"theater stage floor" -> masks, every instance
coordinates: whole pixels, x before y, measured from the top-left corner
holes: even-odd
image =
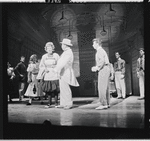
[[[103,110],[94,110],[97,106],[97,102],[98,98],[96,97],[73,98],[73,104],[74,102],[73,108],[69,110],[59,109],[54,107],[54,108],[45,109],[44,107],[47,103],[47,100],[44,101],[44,105],[40,105],[40,101],[36,100],[34,100],[31,106],[26,106],[27,101],[26,97],[23,102],[19,102],[18,99],[13,99],[13,103],[9,103],[8,106],[8,121],[14,123],[29,123],[42,124],[46,119],[50,120],[53,125],[74,126],[88,126],[104,127],[131,128],[144,128],[144,100],[137,100],[138,96],[131,96],[123,100],[124,99],[121,99],[111,98],[111,106],[109,109]]]

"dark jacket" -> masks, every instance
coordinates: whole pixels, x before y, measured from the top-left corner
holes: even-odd
[[[19,81],[22,82],[26,82],[27,77],[27,73],[25,64],[23,62],[19,62],[15,68],[14,70],[16,75],[18,75],[19,77]],[[22,74],[24,76],[21,77]]]

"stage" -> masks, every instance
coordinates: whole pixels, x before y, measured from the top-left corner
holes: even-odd
[[[46,109],[44,106],[46,105],[48,100],[44,100],[44,104],[42,106],[39,100],[33,100],[32,105],[28,106],[26,105],[28,98],[26,98],[21,102],[19,102],[17,98],[13,99],[13,103],[8,103],[8,122],[13,123],[20,123],[39,124],[43,124],[44,120],[48,120],[50,121],[52,125],[60,126],[76,126],[97,127],[122,128],[133,128],[140,129],[144,128],[144,100],[137,100],[138,96],[130,96],[125,99],[123,99],[111,98],[110,108],[103,110],[98,110],[94,109],[98,106],[98,97],[83,97],[73,98],[73,108],[68,110],[66,110],[59,108],[54,108],[56,107]],[[54,100],[53,98],[53,102],[54,104]]]

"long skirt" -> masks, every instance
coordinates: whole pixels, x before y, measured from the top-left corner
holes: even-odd
[[[24,95],[28,97],[35,97],[44,96],[44,94],[42,90],[41,89],[41,85],[36,78],[38,76],[36,75],[32,75],[32,82],[29,84],[27,89]]]
[[[28,86],[26,91],[24,95],[24,96],[31,97],[37,97],[38,96],[37,93],[38,90],[36,86],[32,81]]]

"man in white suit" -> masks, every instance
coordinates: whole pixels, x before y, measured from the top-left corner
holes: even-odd
[[[63,51],[63,52],[54,70],[57,72],[60,77],[59,81],[60,89],[60,105],[56,107],[61,108],[68,109],[72,108],[73,103],[72,98],[72,92],[69,85],[78,87],[79,85],[74,74],[73,67],[73,62],[74,58],[72,50],[70,47],[74,45],[71,44],[71,40],[65,38],[61,43],[61,47]]]

